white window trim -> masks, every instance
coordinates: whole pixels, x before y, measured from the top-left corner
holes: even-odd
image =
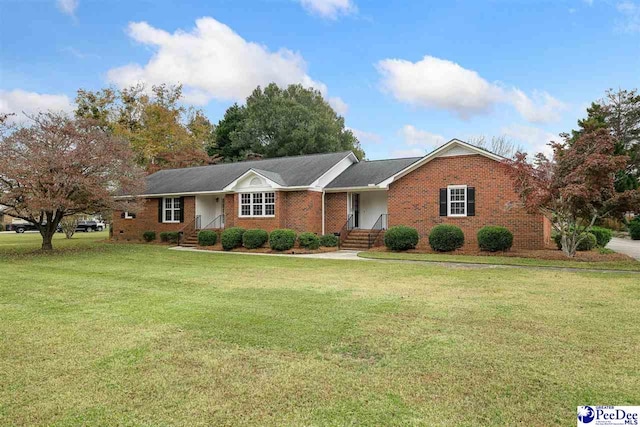
[[[134,218],[131,214],[130,212],[126,211],[124,213],[124,219],[134,219]]]
[[[171,209],[172,213],[172,218],[175,218],[175,215],[176,211],[180,212],[181,208],[181,207],[177,208],[177,210],[174,206],[174,204],[176,199],[180,200],[180,197],[163,197],[162,200],[162,215],[163,223],[180,223],[180,220],[174,220],[176,219],[169,220],[171,221],[166,220],[166,213],[168,209],[166,206],[166,199],[171,199],[172,201],[172,205]]]
[[[467,217],[468,209],[468,196],[467,185],[448,185],[447,188],[447,217]],[[464,214],[451,214],[451,189],[465,189],[464,193],[465,197],[464,202]]]
[[[276,198],[277,196],[275,191],[255,191],[253,192],[245,192],[239,193],[238,200],[238,217],[243,218],[275,218],[275,212]],[[263,215],[253,215],[254,199],[253,195],[257,193],[262,194],[262,203],[258,204],[262,206]],[[250,194],[250,199],[249,203],[250,209],[251,214],[247,215],[242,215],[242,205],[243,207],[242,198],[242,194]],[[274,215],[266,215],[266,204],[274,204]],[[266,203],[266,193],[274,193],[273,203]]]

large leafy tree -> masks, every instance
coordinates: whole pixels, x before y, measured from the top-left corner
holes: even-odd
[[[113,209],[123,209],[127,202],[113,197],[118,191],[128,194],[137,194],[143,182],[141,171],[135,164],[134,156],[128,142],[105,131],[97,121],[83,118],[73,119],[61,114],[47,113],[33,117],[30,123],[0,134],[0,204],[8,207],[7,213],[35,224],[42,237],[42,250],[52,250],[52,238],[60,221],[79,213],[94,214]],[[137,207],[135,202],[127,205],[125,209],[135,211]]]
[[[555,155],[551,160],[542,154],[537,154],[532,163],[528,161],[526,153],[517,153],[514,160],[506,161],[507,169],[514,179],[514,187],[528,210],[532,212],[540,212],[548,218],[554,228],[561,236],[562,249],[567,256],[571,257],[575,255],[578,244],[586,237],[586,233],[599,218],[614,216],[632,209],[640,209],[640,190],[616,191],[615,186],[616,173],[628,163],[627,155],[615,155],[614,150],[616,141],[606,128],[596,128],[575,137],[566,135],[563,143],[551,143]]]
[[[630,189],[638,188],[640,184],[640,95],[637,90],[611,90],[607,91],[604,98],[591,104],[587,109],[587,117],[578,121],[578,129],[572,131],[571,141],[574,141],[582,135],[596,129],[608,129],[615,142],[613,150],[614,154],[627,156],[628,160],[624,166],[616,175],[616,189],[621,192]]]
[[[96,92],[79,90],[76,99],[75,117],[95,119],[104,130],[129,141],[136,156],[136,162],[151,172],[163,168],[191,166],[211,163],[206,153],[207,147],[215,145],[215,136],[214,127],[201,111],[187,108],[180,103],[182,96],[182,86],[157,85],[149,90],[142,84],[117,91],[111,88],[104,89]]]
[[[298,85],[291,85],[284,89],[279,87],[273,82],[263,89],[258,86],[247,99],[245,106],[234,105],[227,110],[224,117],[216,126],[217,146],[213,153],[222,155],[225,161],[233,161],[246,158],[250,154],[258,154],[265,158],[352,150],[360,159],[365,155],[357,139],[351,131],[345,128],[344,118],[338,115],[324,99],[319,91]]]

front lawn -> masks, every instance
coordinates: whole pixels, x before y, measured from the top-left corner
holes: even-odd
[[[640,271],[640,262],[623,254],[597,254],[595,250],[590,254],[592,258],[598,258],[603,259],[598,261],[589,260],[583,252],[578,252],[575,259],[565,258],[560,251],[527,251],[532,256],[526,257],[507,253],[503,255],[498,253],[482,255],[448,254],[440,253],[394,252],[383,250],[373,250],[366,252],[360,252],[357,256],[373,259],[421,261],[432,262],[443,262],[521,266],[538,267],[552,267],[586,269]],[[547,259],[536,257],[536,252],[557,253],[557,259]],[[526,254],[525,250],[520,253]]]
[[[65,249],[49,256],[28,251],[38,247],[37,235],[0,235],[0,425],[205,425],[574,425],[577,404],[631,405],[640,403],[640,323],[637,316],[640,299],[639,275],[509,269],[444,268],[436,265],[319,260],[170,251],[160,245],[92,243],[103,235],[79,235],[70,241],[54,241]]]

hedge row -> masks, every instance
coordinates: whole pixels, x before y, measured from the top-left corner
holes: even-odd
[[[464,233],[458,226],[442,224],[436,226],[431,230],[428,238],[430,246],[434,251],[443,252],[453,251],[460,248],[464,245]],[[503,227],[491,226],[481,228],[478,232],[478,242],[481,250],[494,251],[505,251],[511,248],[513,241],[513,234],[507,229]],[[415,248],[419,240],[419,234],[415,228],[404,226],[396,226],[388,229],[385,234],[384,239],[385,246],[394,251],[401,251]]]
[[[246,230],[239,227],[233,227],[224,230],[221,235],[221,243],[224,250],[231,250],[242,246],[249,249],[256,249],[262,247],[268,243],[270,248],[277,251],[285,251],[293,248],[297,240],[302,248],[315,250],[321,246],[328,247],[334,247],[338,245],[338,240],[336,236],[332,235],[317,236],[315,233],[305,232],[298,235],[294,230],[288,229],[280,229],[274,230],[270,233],[261,229],[252,229]]]

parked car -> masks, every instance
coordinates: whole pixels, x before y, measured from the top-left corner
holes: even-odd
[[[13,223],[9,224],[6,225],[6,231],[14,231],[17,233],[23,233],[27,231],[37,230],[37,227],[33,224],[29,222],[24,221],[16,222],[14,221]]]
[[[99,228],[98,222],[91,220],[89,221],[79,221],[77,226],[76,227],[76,231],[89,232],[99,231],[99,230],[103,229],[104,225],[102,225],[102,228]]]
[[[104,222],[102,221],[96,221],[97,231],[102,231],[106,229],[106,226]]]

